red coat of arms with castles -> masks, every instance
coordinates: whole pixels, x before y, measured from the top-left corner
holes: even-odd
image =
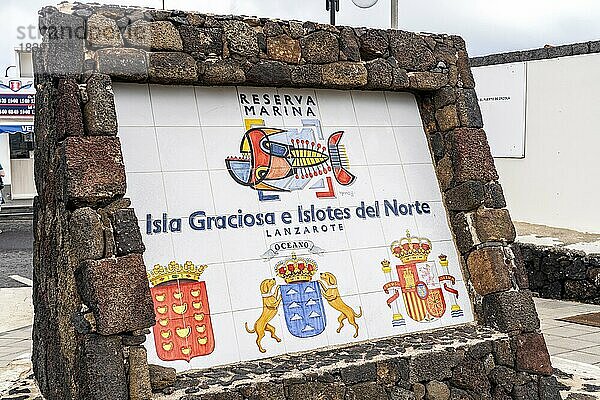
[[[157,317],[157,323],[153,329],[156,351],[159,358],[164,361],[184,360],[189,362],[192,358],[209,354],[214,350],[215,343],[210,316],[210,310],[205,282],[200,280],[200,276],[207,267],[206,265],[196,266],[188,260],[183,266],[173,261],[167,266],[156,265],[148,275],[150,281],[152,285],[151,292]]]
[[[459,292],[454,288],[455,278],[449,274],[447,256],[440,254],[438,263],[428,260],[432,247],[430,239],[414,237],[407,231],[406,237],[393,242],[390,247],[393,256],[397,257],[401,261],[394,268],[388,260],[381,261],[382,269],[388,280],[383,288],[386,294],[391,294],[386,303],[393,310],[392,326],[402,326],[406,324],[399,301],[401,296],[405,311],[411,319],[418,322],[431,322],[442,317],[446,311],[446,302],[443,289],[452,295],[451,317],[455,318],[462,316],[463,312],[457,302]],[[393,277],[392,269],[397,273],[397,279]]]

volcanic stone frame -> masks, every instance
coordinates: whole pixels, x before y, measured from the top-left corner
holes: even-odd
[[[477,320],[474,324],[364,343],[333,352],[323,351],[244,363],[240,371],[230,367],[214,368],[211,375],[201,371],[184,373],[168,392],[177,398],[244,399],[344,399],[422,399],[426,392],[429,399],[560,399],[557,385],[517,247],[512,246],[515,234],[485,134],[464,41],[458,36],[333,26],[314,23],[133,8],[64,4],[39,11],[44,43],[34,52],[37,95],[35,170],[36,183],[35,220],[33,366],[41,391],[47,400],[80,399],[148,399],[152,397],[144,340],[155,319],[142,253],[144,249],[135,213],[125,196],[126,181],[111,83],[115,81],[179,85],[236,85],[398,91],[412,92],[416,97],[437,175]],[[200,397],[202,390],[210,387],[213,394]]]

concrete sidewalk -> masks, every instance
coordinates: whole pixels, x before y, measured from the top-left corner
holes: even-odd
[[[600,312],[600,306],[571,302],[543,299],[535,299],[536,306],[541,322],[541,327],[551,356],[600,367],[600,328],[592,327],[558,320],[558,319],[575,315],[596,312]]]

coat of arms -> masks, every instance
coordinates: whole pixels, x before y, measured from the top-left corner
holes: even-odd
[[[340,131],[333,133],[325,140],[318,120],[303,120],[304,127],[300,129],[283,129],[271,128],[253,124],[263,120],[246,120],[247,129],[240,144],[240,156],[229,157],[224,161],[231,176],[238,184],[258,190],[260,201],[279,200],[279,196],[273,192],[288,192],[303,189],[308,186],[312,189],[324,189],[316,193],[318,198],[327,198],[336,197],[331,176],[342,186],[352,185],[356,177],[349,171],[349,164],[344,146],[341,142],[344,132]]]
[[[388,280],[383,288],[386,294],[391,294],[387,301],[388,306],[393,310],[392,326],[401,326],[406,324],[399,302],[401,297],[406,312],[411,319],[418,322],[431,322],[442,317],[446,311],[446,301],[444,297],[444,290],[452,295],[451,317],[462,317],[463,312],[457,302],[459,292],[454,288],[455,278],[449,274],[447,256],[440,254],[438,262],[427,260],[432,249],[431,242],[425,238],[412,237],[408,231],[406,237],[393,242],[390,247],[391,253],[401,261],[394,268],[389,261],[384,259],[381,263],[382,269]],[[397,273],[397,279],[393,275],[393,269]]]
[[[325,299],[331,307],[340,312],[337,333],[341,332],[346,320],[354,329],[354,337],[358,337],[359,327],[356,320],[362,316],[362,308],[358,307],[361,312],[357,313],[344,302],[340,295],[337,284],[337,278],[330,272],[322,272],[318,281],[311,280],[318,269],[316,261],[306,258],[298,257],[293,253],[291,258],[278,262],[275,267],[276,274],[287,283],[278,286],[275,278],[266,279],[261,283],[260,288],[263,304],[263,311],[251,330],[246,322],[245,326],[248,333],[255,333],[257,337],[256,342],[260,352],[266,352],[261,343],[266,333],[278,342],[282,341],[276,334],[274,326],[269,323],[277,314],[280,305],[283,304],[283,311],[288,331],[294,336],[301,338],[307,338],[319,335],[325,330],[326,322],[325,308],[323,299]]]
[[[172,261],[166,266],[156,265],[148,275],[149,280],[152,285],[151,292],[157,317],[157,323],[153,329],[155,345],[158,357],[164,361],[184,360],[189,362],[192,358],[209,354],[214,350],[215,342],[211,323],[208,297],[205,282],[199,280],[207,265],[196,266],[188,260],[183,266]]]

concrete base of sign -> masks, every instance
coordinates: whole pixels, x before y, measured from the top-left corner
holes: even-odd
[[[534,360],[523,359],[514,351],[523,344],[514,338],[491,329],[469,325],[461,327],[391,338],[351,346],[277,357],[204,370],[181,373],[174,385],[155,393],[154,398],[168,400],[191,399],[286,399],[291,400],[318,399],[367,399],[371,400],[428,399],[436,400],[457,399],[559,399],[558,390],[560,385],[554,376],[539,376],[540,368],[551,371],[549,356],[539,352]]]

